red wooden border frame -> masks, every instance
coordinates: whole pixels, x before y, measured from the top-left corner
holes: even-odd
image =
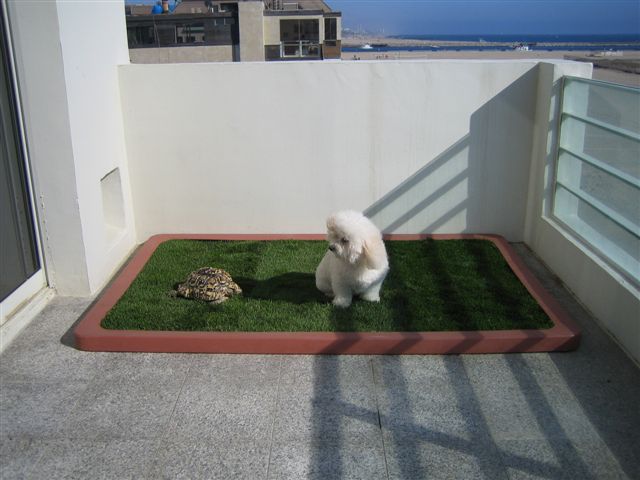
[[[465,234],[443,235],[385,235],[386,240],[451,239],[477,239],[493,241],[517,276],[554,323],[550,329],[530,330],[432,332],[209,332],[110,330],[101,327],[101,321],[124,293],[149,259],[160,243],[173,239],[226,240],[279,240],[283,239],[316,240],[325,238],[319,234],[279,234],[275,235],[221,234],[165,234],[153,236],[141,246],[117,277],[105,290],[99,298],[85,313],[74,331],[76,345],[80,350],[97,351],[216,353],[277,354],[445,354],[565,351],[578,348],[581,333],[561,306],[542,286],[503,237],[495,235],[471,235]]]

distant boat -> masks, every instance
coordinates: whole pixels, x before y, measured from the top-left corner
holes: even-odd
[[[373,49],[373,46],[369,44],[365,44],[360,47],[360,48],[364,50],[368,50]]]

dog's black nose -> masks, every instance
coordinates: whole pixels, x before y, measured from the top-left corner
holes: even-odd
[[[335,252],[335,247],[334,245],[330,245],[328,248],[330,251]]]

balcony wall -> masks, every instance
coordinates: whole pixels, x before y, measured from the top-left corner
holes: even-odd
[[[138,239],[142,241],[156,233],[172,232],[263,233],[323,232],[325,216],[336,209],[353,208],[365,211],[387,233],[438,233],[489,232],[529,244],[577,295],[634,358],[640,358],[640,334],[637,316],[640,306],[638,292],[555,223],[549,213],[560,77],[567,75],[591,77],[591,65],[563,62],[538,63],[533,61],[416,61],[271,64],[121,66],[120,71],[125,127]],[[167,84],[177,86],[168,94]]]
[[[492,232],[514,241],[523,241],[537,106],[539,68],[536,61],[419,61],[409,62],[278,63],[183,65],[122,65],[120,71],[125,128],[138,239],[142,241],[158,232],[323,232],[325,216],[336,209],[353,208],[367,212],[385,232]],[[552,67],[555,73],[589,74],[589,66],[561,61]]]

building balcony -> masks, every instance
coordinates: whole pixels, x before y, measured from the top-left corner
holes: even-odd
[[[41,271],[40,307],[28,302],[3,316],[3,352],[0,358],[0,468],[2,477],[209,478],[639,478],[640,376],[640,299],[637,273],[637,157],[636,92],[591,82],[591,65],[566,61],[448,61],[272,62],[130,65],[122,9],[110,2],[13,2],[8,9],[14,67],[31,182]],[[95,353],[76,351],[70,337],[74,324],[140,243],[158,233],[322,233],[327,214],[345,207],[362,210],[386,233],[493,233],[510,241],[537,277],[578,323],[583,333],[580,349],[571,353],[438,356],[267,356]]]

